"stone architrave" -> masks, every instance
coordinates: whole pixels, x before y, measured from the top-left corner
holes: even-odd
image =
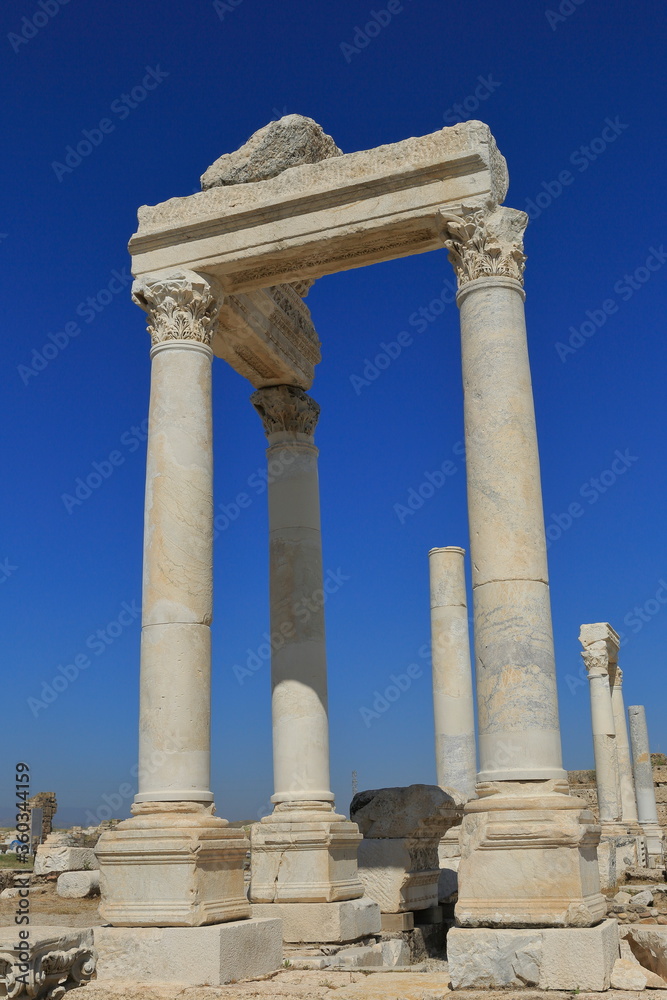
[[[665,835],[659,824],[648,733],[644,706],[630,706],[628,710],[639,822],[647,838],[647,848],[651,867],[661,867],[664,863]]]
[[[453,546],[429,550],[431,610],[431,647],[437,783],[444,789],[455,789],[469,799],[475,797],[476,767],[476,751],[472,670],[471,666],[464,561],[465,550]]]
[[[582,801],[571,796],[562,765],[544,523],[536,430],[524,314],[522,234],[528,220],[524,212],[506,208],[471,206],[456,215],[443,211],[443,239],[457,276],[462,342],[466,456],[473,592],[480,766],[476,799],[467,804],[462,826],[457,923],[463,927],[586,927],[604,918],[606,907],[600,888],[596,857],[599,829]]]
[[[267,452],[268,467],[270,598],[272,647],[271,661],[274,777],[273,812],[252,828],[251,883],[250,897],[253,903],[301,904],[306,903],[336,903],[361,897],[364,890],[357,873],[357,850],[361,837],[355,824],[335,812],[333,795],[330,789],[324,604],[326,597],[323,580],[318,475],[314,433],[320,406],[300,388],[289,386],[263,387],[251,399],[261,418],[269,444]]]
[[[355,795],[350,808],[350,815],[358,824],[364,838],[359,847],[359,873],[366,895],[377,903],[383,913],[396,913],[428,909],[438,905],[440,869],[438,849],[443,838],[449,830],[460,823],[466,796],[452,789],[426,785],[413,785],[360,792]]]
[[[100,865],[102,900],[100,911],[105,920],[116,926],[196,926],[247,917],[251,911],[244,892],[243,865],[249,845],[243,834],[215,816],[210,786],[210,709],[213,511],[212,484],[211,341],[220,303],[212,282],[184,269],[152,281],[135,282],[133,298],[148,314],[152,361],[145,513],[139,741],[139,790],[132,807],[133,818],[102,834],[96,849]]]

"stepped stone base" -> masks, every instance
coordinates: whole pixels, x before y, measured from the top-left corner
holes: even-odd
[[[243,920],[199,927],[128,928],[107,926],[94,928],[94,943],[98,955],[97,980],[173,983],[194,986],[210,985],[217,986],[245,978],[257,977],[274,971],[280,967],[283,959],[282,935],[280,919],[259,919]]]
[[[619,932],[616,920],[606,919],[595,927],[583,928],[528,928],[524,929],[452,928],[447,935],[447,952],[452,989],[471,989],[536,987],[543,990],[604,991],[609,989],[614,965],[619,955]]]
[[[381,917],[379,905],[366,897],[357,899],[330,903],[264,903],[252,904],[252,917],[281,917],[283,929],[283,940],[287,943],[336,943],[353,942],[363,937],[381,933]]]

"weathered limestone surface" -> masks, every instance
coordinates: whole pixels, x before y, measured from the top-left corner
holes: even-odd
[[[98,955],[97,977],[99,981],[122,980],[138,983],[153,982],[168,982],[187,985],[221,985],[229,982],[272,972],[279,968],[283,954],[280,920],[258,918],[200,927],[158,927],[144,928],[98,927],[94,929],[95,945]]]
[[[620,928],[621,944],[621,953],[624,954],[624,942],[628,945],[631,953],[642,966],[660,977],[667,983],[667,926],[649,926],[637,924],[630,924]]]
[[[618,924],[613,920],[606,920],[594,927],[578,928],[486,929],[451,928],[446,939],[451,986],[455,989],[484,989],[533,986],[546,990],[586,990],[601,991],[609,989],[613,967],[619,953]]]
[[[96,970],[97,955],[93,943],[93,931],[86,929],[30,924],[28,940],[19,938],[20,928],[15,925],[0,928],[0,996],[6,997],[35,998],[60,997],[67,991],[90,981]],[[17,976],[25,977],[24,983],[18,980]]]
[[[133,298],[148,314],[152,361],[145,512],[139,746],[139,790],[132,808],[133,818],[102,834],[96,849],[101,871],[102,917],[118,926],[196,926],[249,916],[243,881],[243,865],[249,844],[243,835],[213,815],[213,797],[210,787],[210,708],[213,512],[212,480],[211,341],[219,307],[215,284],[194,272],[184,270],[134,284]]]
[[[404,838],[382,839],[364,839],[359,846],[358,860],[360,877],[366,895],[378,904],[383,914],[419,910],[437,905],[440,870],[438,865],[437,842]]]
[[[475,797],[476,751],[472,670],[471,666],[464,564],[464,550],[458,547],[433,548],[429,553],[431,608],[432,668],[437,783],[442,787],[458,789],[467,798]]]
[[[643,706],[632,706],[628,709],[639,822],[646,836],[649,857],[653,865],[663,865],[665,838],[659,824],[645,710]]]
[[[600,821],[603,826],[620,823],[622,810],[616,735],[616,727],[612,705],[610,682],[610,663],[616,660],[620,643],[619,637],[607,623],[581,625],[579,640],[584,648],[582,653],[590,685],[591,711]]]
[[[308,163],[315,163],[333,156],[341,156],[342,152],[331,137],[325,133],[321,126],[311,118],[296,114],[291,114],[272,122],[255,132],[244,145],[234,152],[222,155],[202,176],[202,189],[265,180],[275,176],[292,167]]]
[[[461,326],[467,480],[473,584],[480,765],[478,799],[468,802],[462,824],[457,921],[466,927],[585,926],[596,923],[607,911],[599,887],[595,849],[600,835],[582,801],[570,797],[562,767],[555,667],[536,426],[525,328],[523,280],[524,261],[522,234],[528,220],[526,214],[505,207],[485,210],[472,206],[454,218],[443,212],[444,240],[457,276]]]
[[[56,872],[75,872],[100,868],[94,849],[76,847],[62,846],[55,844],[43,844],[38,846],[35,856],[34,871],[35,875],[43,875]]]
[[[350,815],[365,838],[376,839],[391,838],[440,839],[459,817],[465,800],[455,789],[443,789],[438,786],[416,784],[408,786],[364,791],[356,794],[350,806]]]
[[[253,394],[252,403],[260,414],[269,443],[267,458],[269,474],[270,632],[281,639],[273,644],[271,659],[274,781],[274,812],[252,827],[251,895],[252,902],[315,903],[360,898],[364,890],[357,873],[357,847],[362,838],[355,824],[335,812],[330,783],[326,648],[318,470],[314,433],[320,406],[299,388],[287,385],[264,388]]]
[[[99,871],[71,871],[62,873],[57,880],[57,894],[64,898],[85,898],[100,895],[100,880]]]
[[[505,198],[508,181],[506,166],[487,125],[473,120],[424,136],[360,152],[336,156],[290,168],[269,179],[218,187],[139,210],[139,229],[129,244],[135,276],[182,267],[219,277],[226,293],[271,286],[441,248],[442,211],[460,213],[462,204],[497,205]]]
[[[252,917],[279,917],[282,921],[283,940],[288,943],[333,943],[352,942],[371,935],[380,933],[381,927],[380,909],[377,903],[366,897],[331,903],[252,903]]]

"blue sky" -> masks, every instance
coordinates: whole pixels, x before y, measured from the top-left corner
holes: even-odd
[[[14,760],[30,762],[34,790],[56,790],[61,822],[127,812],[136,762],[142,526],[149,349],[143,314],[129,299],[127,241],[135,229],[137,207],[195,191],[205,167],[272,119],[293,111],[312,116],[349,152],[424,134],[469,116],[488,122],[508,162],[511,181],[507,205],[528,210],[526,304],[547,520],[565,764],[571,768],[592,767],[588,690],[580,675],[578,628],[582,622],[607,620],[624,635],[625,704],[646,704],[653,749],[667,751],[667,555],[664,530],[667,228],[664,195],[664,4],[610,0],[512,0],[307,3],[303,0],[166,3],[98,0],[93,9],[79,0],[14,0],[3,7],[0,40],[5,145],[0,223],[3,293],[1,390],[3,492],[0,525],[0,595],[3,722],[0,737],[0,814],[11,814]],[[327,605],[332,771],[339,806],[347,810],[353,769],[361,788],[435,781],[429,666],[428,548],[467,542],[458,318],[444,251],[331,276],[318,282],[308,299],[324,353],[312,392],[323,408],[318,430],[325,568],[341,581]],[[233,820],[261,816],[272,790],[269,668],[266,660],[240,685],[234,669],[260,648],[268,626],[266,501],[247,482],[264,465],[264,436],[245,381],[220,361],[214,365],[215,501],[218,512],[243,490],[253,501],[216,539],[212,778],[219,813]],[[401,515],[409,494],[448,459],[455,468],[420,510]],[[362,711],[413,663],[411,683],[400,699],[370,720]],[[404,330],[411,341],[379,376],[360,385],[367,364]],[[62,501],[96,464],[109,475],[78,505]],[[56,675],[68,681],[48,708],[30,710]],[[87,137],[92,147],[79,163],[66,151]]]

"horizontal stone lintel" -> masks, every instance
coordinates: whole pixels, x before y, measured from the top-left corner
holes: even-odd
[[[442,213],[460,214],[464,204],[494,207],[504,200],[508,183],[506,164],[487,125],[472,120],[425,136],[288,169],[276,177],[252,183],[215,188],[139,210],[139,229],[129,242],[135,276],[183,267],[215,275],[229,294],[322,275],[442,247]]]

